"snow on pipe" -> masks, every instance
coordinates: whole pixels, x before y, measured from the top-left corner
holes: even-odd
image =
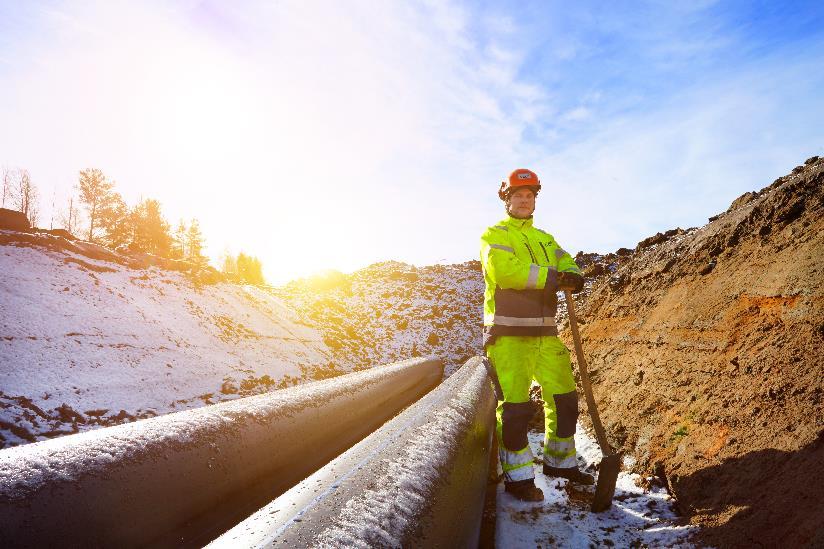
[[[402,409],[438,385],[444,372],[441,361],[430,359],[415,359],[274,392],[0,451],[0,547],[84,546],[132,547],[149,545],[202,546],[363,438]]]
[[[212,542],[209,548],[262,547],[477,547],[478,543],[494,427],[496,401],[484,367],[476,356],[434,390],[379,429],[300,483]]]

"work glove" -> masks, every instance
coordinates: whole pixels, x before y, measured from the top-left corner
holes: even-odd
[[[558,290],[565,290],[569,289],[573,293],[578,293],[584,288],[584,278],[580,274],[569,272],[560,272],[557,274],[558,286]]]

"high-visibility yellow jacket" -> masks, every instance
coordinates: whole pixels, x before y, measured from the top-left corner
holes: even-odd
[[[485,282],[484,309],[484,347],[495,337],[501,335],[557,335],[555,316],[557,309],[557,272],[568,272],[580,274],[580,270],[570,255],[560,247],[551,235],[533,226],[533,219],[519,219],[509,216],[485,231],[481,238],[481,261]]]

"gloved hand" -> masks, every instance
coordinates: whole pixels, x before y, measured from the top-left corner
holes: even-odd
[[[558,286],[559,290],[564,290],[569,289],[573,293],[578,293],[584,288],[584,279],[580,274],[569,272],[560,272],[557,274]]]

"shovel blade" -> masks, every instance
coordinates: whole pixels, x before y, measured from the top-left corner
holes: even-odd
[[[598,478],[591,510],[594,512],[600,512],[608,510],[611,506],[612,500],[614,493],[621,464],[621,454],[604,455],[600,464]]]

